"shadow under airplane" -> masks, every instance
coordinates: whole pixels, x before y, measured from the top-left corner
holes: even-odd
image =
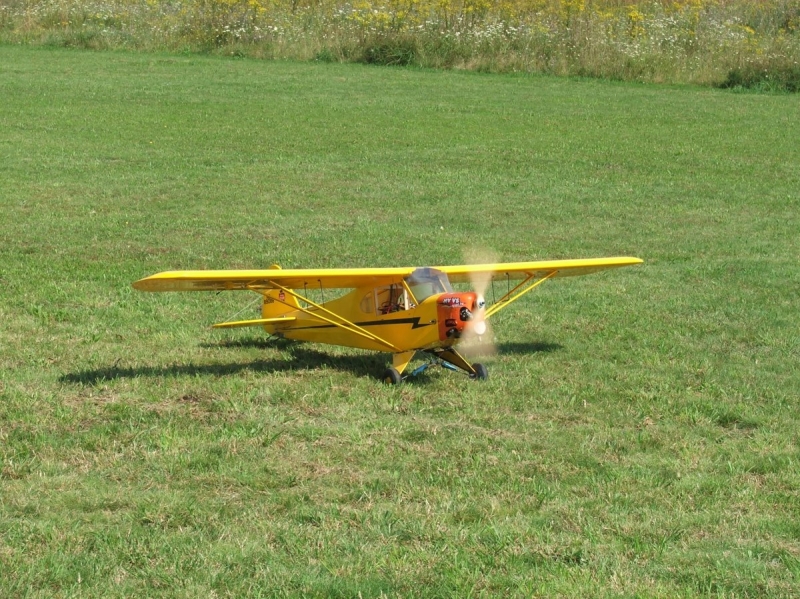
[[[230,376],[247,370],[266,373],[310,370],[326,367],[360,376],[374,377],[386,367],[386,356],[379,353],[367,353],[360,355],[333,355],[313,349],[300,342],[286,340],[253,337],[200,345],[205,348],[236,349],[244,348],[277,349],[290,353],[290,357],[205,364],[174,364],[162,366],[134,366],[126,367],[115,365],[67,373],[58,378],[60,382],[94,385],[105,381],[141,377],[198,376]],[[529,354],[555,351],[563,347],[557,344],[534,342],[502,343],[497,347],[500,354]]]

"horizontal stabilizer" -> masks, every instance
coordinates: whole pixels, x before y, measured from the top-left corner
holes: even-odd
[[[267,318],[219,323],[212,325],[212,328],[235,328],[255,326],[261,326],[270,324],[287,323],[294,321],[296,317],[279,317],[275,318]]]

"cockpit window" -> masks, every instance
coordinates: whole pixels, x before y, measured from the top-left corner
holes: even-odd
[[[391,285],[387,287],[378,288],[374,291],[379,314],[387,314],[407,309],[406,292],[400,285]]]
[[[428,267],[415,269],[405,280],[417,301],[421,303],[430,296],[442,293],[451,293],[453,289],[446,275],[441,271]]]

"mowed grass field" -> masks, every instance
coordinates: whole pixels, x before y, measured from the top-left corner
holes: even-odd
[[[0,596],[9,597],[532,597],[791,597],[800,594],[800,439],[799,435],[800,97],[538,77],[378,68],[358,65],[267,62],[190,56],[66,51],[3,46],[0,57]],[[550,282],[499,314],[494,323],[499,349],[484,383],[438,368],[395,388],[377,381],[389,356],[332,347],[269,341],[256,330],[210,331],[210,323],[257,314],[254,294],[141,294],[130,283],[162,269],[397,266],[459,263],[470,247],[491,248],[505,261],[633,255],[647,261],[639,267]]]

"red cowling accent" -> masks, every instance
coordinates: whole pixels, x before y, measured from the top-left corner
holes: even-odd
[[[437,316],[440,341],[455,341],[461,336],[474,310],[477,299],[477,294],[473,292],[465,292],[461,293],[449,293],[443,294],[437,298]],[[465,315],[468,320],[463,320]]]

